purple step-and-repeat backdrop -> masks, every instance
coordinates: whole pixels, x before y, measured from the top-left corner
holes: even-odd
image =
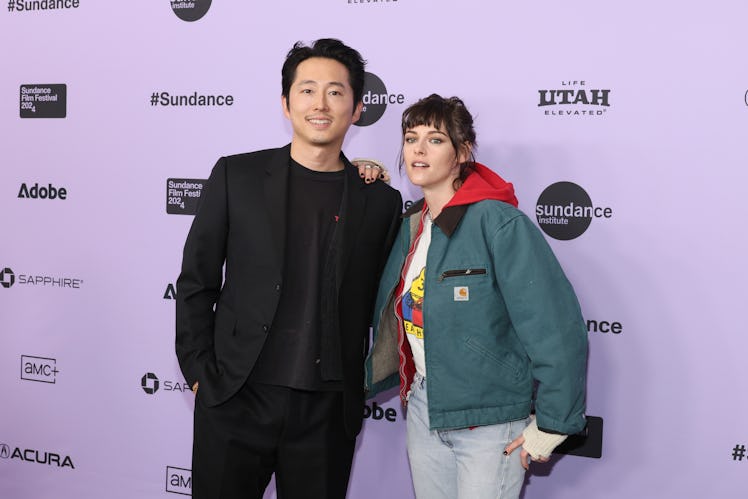
[[[185,237],[209,170],[220,155],[284,145],[291,133],[280,107],[280,66],[293,42],[335,36],[360,50],[369,61],[363,120],[351,129],[344,148],[349,156],[377,157],[389,164],[406,201],[418,195],[396,171],[400,114],[408,104],[432,92],[462,96],[477,118],[478,158],[516,185],[521,208],[541,227],[578,292],[588,324],[590,345],[588,412],[593,423],[582,446],[531,468],[523,498],[742,497],[748,488],[748,389],[745,305],[747,280],[744,191],[748,174],[748,66],[746,62],[748,4],[741,0],[711,2],[633,1],[602,4],[588,0],[525,2],[461,0],[287,0],[278,2],[3,0],[0,17],[0,320],[0,497],[10,499],[167,499],[190,494],[190,461],[193,401],[173,355],[175,284]],[[362,407],[367,419],[358,443],[349,496],[355,499],[413,498],[404,445],[403,411],[393,392]]]

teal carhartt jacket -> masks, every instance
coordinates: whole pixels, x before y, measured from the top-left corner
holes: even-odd
[[[587,332],[574,291],[542,234],[522,212],[505,202],[487,199],[464,205],[448,204],[434,221],[426,268],[423,314],[429,421],[431,429],[459,428],[500,423],[527,417],[534,403],[539,428],[550,433],[573,434],[584,429],[587,340]],[[408,343],[404,338],[394,296],[396,289],[402,289],[401,273],[411,250],[411,242],[420,230],[423,200],[407,211],[380,281],[373,322],[373,341],[366,363],[366,388],[370,396],[400,383],[403,403],[415,371]],[[537,393],[532,399],[536,381]]]

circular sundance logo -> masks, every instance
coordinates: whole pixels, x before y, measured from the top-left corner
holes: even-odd
[[[181,19],[188,22],[192,22],[201,19],[208,11],[211,5],[211,0],[170,0],[172,11]]]
[[[360,126],[368,126],[378,121],[383,115],[386,110],[388,104],[400,104],[404,103],[404,94],[388,94],[387,90],[384,83],[379,77],[372,73],[366,72],[362,97],[363,105],[361,116],[355,125]]]
[[[612,208],[594,207],[588,193],[580,186],[571,182],[564,181],[555,183],[547,187],[539,196],[536,207],[536,215],[539,226],[549,236],[559,240],[569,240],[577,238],[585,232],[590,225],[593,218],[612,218]]]

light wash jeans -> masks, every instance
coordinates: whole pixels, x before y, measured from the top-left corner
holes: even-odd
[[[529,418],[507,423],[451,430],[429,430],[426,380],[417,373],[410,391],[407,415],[407,448],[413,482],[417,499],[518,499],[523,484],[525,473],[520,461],[520,447],[509,456],[503,455],[504,448],[520,435],[529,422]]]

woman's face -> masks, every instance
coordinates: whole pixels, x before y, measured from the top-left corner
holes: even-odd
[[[425,190],[435,190],[448,189],[453,192],[453,182],[459,175],[459,163],[457,155],[448,135],[443,129],[428,125],[420,125],[406,130],[403,141],[403,157],[408,177],[413,184]]]

